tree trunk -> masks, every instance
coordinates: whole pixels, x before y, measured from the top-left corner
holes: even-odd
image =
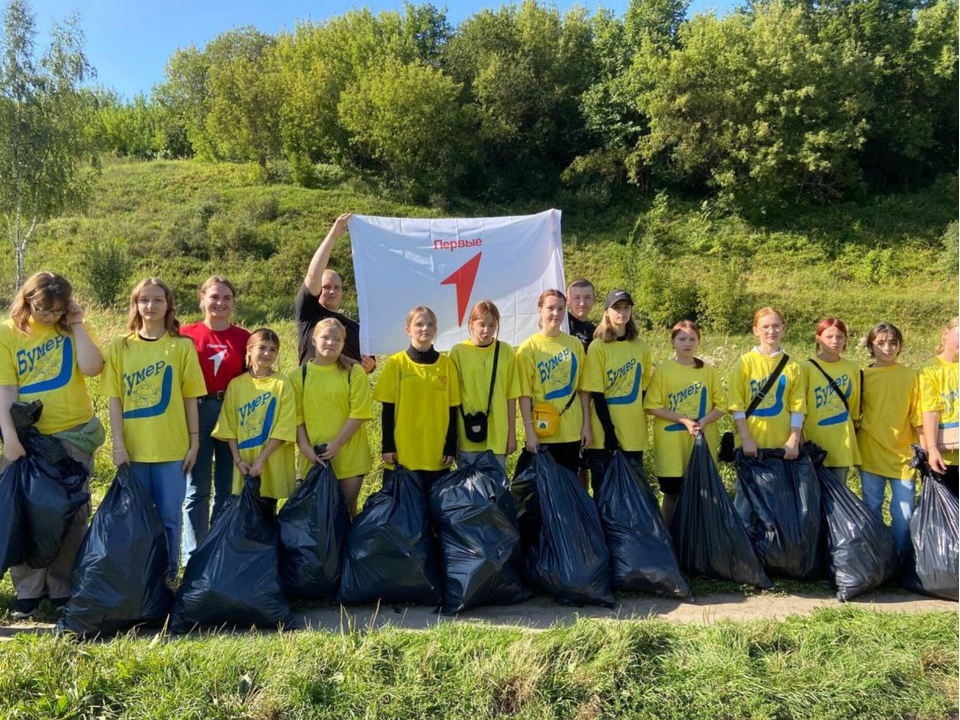
[[[18,291],[22,288],[24,281],[24,267],[25,245],[16,242],[16,261],[17,265],[16,276],[16,290]]]

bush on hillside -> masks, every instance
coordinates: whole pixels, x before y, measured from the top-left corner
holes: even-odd
[[[83,286],[99,306],[106,308],[112,307],[127,289],[133,268],[133,263],[126,242],[120,239],[96,239],[86,244],[79,267]]]

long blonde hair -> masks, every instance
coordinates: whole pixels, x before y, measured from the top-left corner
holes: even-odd
[[[139,313],[138,304],[140,295],[147,286],[157,286],[163,290],[167,306],[164,319],[164,324],[167,334],[174,337],[179,337],[180,322],[176,317],[176,311],[173,293],[167,284],[158,277],[146,277],[138,283],[131,293],[129,307],[127,327],[130,332],[129,337],[139,333],[143,326],[143,320]]]
[[[314,344],[319,333],[323,328],[332,327],[337,330],[338,337],[341,343],[345,343],[347,338],[345,326],[335,318],[325,318],[317,323],[312,332],[311,338]],[[346,357],[341,349],[337,359],[337,364],[339,368],[349,373],[356,361],[350,358]]]
[[[935,351],[936,356],[944,352],[945,347],[942,339],[942,335],[950,330],[957,328],[960,323],[960,317],[956,316],[947,322],[947,324],[942,328],[941,337],[941,341],[938,345]]]
[[[611,323],[608,318],[607,311],[611,308],[607,308],[602,315],[600,323],[594,332],[594,339],[607,343],[616,341],[618,337]],[[627,341],[631,341],[637,338],[639,334],[631,311],[631,315],[625,326],[625,336]]]
[[[31,316],[31,308],[35,303],[43,308],[51,308],[59,303],[64,313],[54,325],[63,333],[69,333],[69,327],[67,321],[66,312],[72,299],[73,291],[71,284],[61,275],[48,271],[40,271],[29,277],[15,297],[10,308],[10,315],[16,327],[22,332],[26,333],[30,332],[29,323]]]

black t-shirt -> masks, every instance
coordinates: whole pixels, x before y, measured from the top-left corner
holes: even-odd
[[[571,314],[568,313],[568,321],[571,335],[578,338],[582,342],[585,351],[593,339],[595,330],[597,326],[589,321],[581,321]]]
[[[342,353],[347,357],[359,362],[361,358],[359,333],[360,329],[359,323],[338,312],[332,311],[320,304],[318,296],[311,295],[306,285],[302,285],[295,299],[295,316],[297,324],[299,361],[301,365],[315,356],[315,349],[311,340],[313,330],[317,323],[326,318],[334,318],[344,325],[346,332],[346,341]]]

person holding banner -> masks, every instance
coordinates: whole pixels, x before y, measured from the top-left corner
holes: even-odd
[[[583,345],[579,340],[561,330],[566,310],[566,298],[560,290],[550,289],[542,292],[538,300],[538,311],[541,330],[523,342],[517,352],[521,389],[520,406],[524,427],[526,451],[537,454],[541,446],[552,455],[557,462],[575,474],[579,471],[581,450],[592,445],[589,393],[580,391],[584,365]]]
[[[343,352],[347,357],[361,364],[366,373],[371,373],[376,365],[375,357],[360,355],[360,324],[339,312],[343,291],[342,280],[339,274],[327,267],[336,241],[346,232],[352,213],[346,213],[339,216],[316,251],[308,267],[304,282],[295,299],[295,316],[297,324],[299,365],[313,359],[315,350],[312,340],[314,328],[319,321],[328,318],[335,318],[346,328],[347,339]]]
[[[457,369],[460,381],[460,395],[461,403],[458,421],[459,458],[465,461],[473,458],[487,450],[491,450],[502,467],[506,470],[506,456],[516,451],[516,400],[520,395],[520,382],[516,370],[516,358],[513,348],[497,338],[500,319],[499,310],[493,302],[484,299],[474,306],[468,318],[469,339],[453,347],[448,355]]]
[[[436,314],[427,306],[417,306],[408,313],[405,330],[412,343],[406,350],[388,357],[374,391],[374,399],[382,403],[382,458],[388,474],[398,464],[418,473],[428,494],[433,483],[447,474],[456,455],[457,441],[457,416],[460,403],[460,383],[456,366],[448,355],[439,353],[432,345],[439,329]]]
[[[594,336],[595,340],[588,348],[582,389],[591,394],[595,411],[591,419],[591,432],[593,441],[585,453],[594,498],[598,496],[612,452],[619,449],[631,462],[642,470],[643,454],[648,444],[648,428],[642,402],[653,373],[652,353],[646,342],[640,338],[632,316],[634,303],[630,294],[624,290],[613,290],[605,297],[604,314]]]

